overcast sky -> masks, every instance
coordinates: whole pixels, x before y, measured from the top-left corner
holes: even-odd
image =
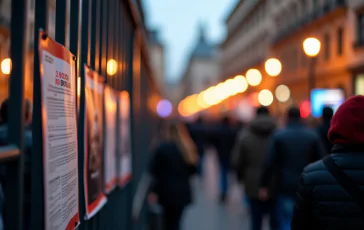
[[[179,79],[185,67],[188,55],[195,43],[197,38],[199,24],[203,23],[207,25],[208,36],[212,42],[217,43],[225,36],[224,20],[235,4],[239,0],[143,0],[147,23],[150,28],[155,28],[160,30],[160,36],[166,47],[166,71],[168,81],[175,81]]]

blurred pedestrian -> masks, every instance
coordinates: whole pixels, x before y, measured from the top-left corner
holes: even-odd
[[[296,202],[292,226],[292,230],[321,229],[352,230],[364,229],[364,140],[364,96],[356,96],[350,98],[339,107],[331,122],[331,127],[329,131],[329,139],[334,145],[332,154],[317,162],[306,167],[302,175]]]
[[[30,101],[26,100],[24,108],[24,216],[24,229],[30,229],[30,212],[31,198],[30,200],[31,192],[31,161],[32,139],[32,132],[30,124],[31,122],[31,105]],[[2,122],[0,125],[0,146],[5,146],[9,144],[8,132],[9,126],[9,100],[5,99],[1,104],[0,113],[0,119]],[[6,192],[7,181],[6,178],[7,170],[6,166],[0,168],[0,180],[3,187]],[[6,213],[3,214],[6,215]]]
[[[189,181],[190,177],[196,170],[196,166],[198,162],[198,156],[194,145],[188,134],[186,127],[181,124],[172,123],[165,126],[163,133],[163,140],[157,148],[151,161],[150,173],[153,178],[151,193],[148,200],[152,203],[158,203],[163,207],[165,230],[180,230],[180,221],[185,207],[192,202],[192,196]]]
[[[328,154],[330,153],[333,146],[331,142],[330,142],[328,138],[328,134],[330,127],[330,123],[334,113],[332,108],[330,107],[324,107],[322,111],[322,120],[321,124],[319,124],[317,128],[317,132],[326,150],[327,155]]]
[[[216,149],[218,157],[219,162],[220,174],[220,202],[225,203],[228,191],[228,176],[230,167],[230,159],[232,150],[234,146],[236,137],[237,131],[230,123],[230,118],[226,116],[219,123],[213,127],[209,134],[211,138],[210,139],[211,145]]]
[[[188,126],[188,129],[192,139],[197,149],[197,152],[199,156],[199,162],[197,170],[198,173],[202,178],[203,174],[203,162],[205,149],[206,139],[205,125],[202,117],[199,117],[196,121]]]
[[[269,140],[276,128],[276,124],[272,117],[270,116],[269,111],[266,107],[259,107],[257,110],[255,119],[246,128],[241,131],[235,145],[232,156],[232,165],[237,174],[238,180],[244,184],[245,194],[248,199],[248,202],[250,210],[252,230],[261,230],[263,217],[270,214],[270,225],[272,230],[277,229],[277,224],[276,219],[274,216],[274,198],[271,193],[269,199],[263,201],[259,199],[259,194],[260,182],[268,149]]]
[[[259,195],[262,200],[267,200],[269,197],[269,193],[268,186],[274,173],[277,177],[276,192],[277,193],[276,208],[276,212],[279,223],[279,229],[284,230],[289,230],[293,213],[295,194],[297,190],[300,176],[305,166],[322,158],[325,151],[319,138],[314,131],[304,126],[301,121],[300,110],[296,107],[291,107],[288,111],[288,120],[287,127],[277,132],[273,135],[271,144],[266,162],[261,184],[260,194]]]

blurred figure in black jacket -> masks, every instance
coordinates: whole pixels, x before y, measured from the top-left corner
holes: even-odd
[[[317,133],[303,125],[301,118],[300,110],[296,107],[291,107],[288,111],[288,125],[283,129],[278,131],[273,135],[269,149],[261,184],[262,188],[259,192],[260,200],[267,200],[269,197],[269,193],[268,186],[272,179],[273,173],[277,178],[277,182],[275,186],[277,195],[276,204],[276,212],[279,224],[281,230],[290,230],[291,221],[293,214],[293,212],[296,190],[297,192],[300,176],[305,166],[320,159],[324,156],[325,151]]]
[[[197,152],[199,156],[199,162],[198,166],[197,171],[200,176],[203,176],[203,162],[205,149],[204,147],[206,143],[206,138],[205,125],[202,117],[199,117],[195,122],[187,126],[192,139],[197,149]]]
[[[317,128],[317,132],[323,143],[326,150],[327,155],[328,154],[330,153],[333,146],[331,142],[330,142],[328,138],[328,134],[330,127],[330,123],[333,116],[333,109],[330,107],[324,107],[322,113],[322,122]]]
[[[231,153],[235,143],[236,136],[238,131],[237,127],[232,126],[231,122],[229,117],[224,117],[218,124],[212,127],[212,130],[209,130],[210,141],[212,146],[216,149],[218,156],[219,163],[220,169],[220,202],[224,203],[225,202],[228,190],[228,174],[229,170]]]
[[[180,230],[180,221],[185,207],[192,202],[192,194],[189,180],[191,176],[196,170],[196,166],[198,162],[198,156],[196,152],[196,148],[191,139],[185,126],[181,124],[173,123],[164,126],[163,135],[163,139],[160,144],[156,149],[151,161],[150,169],[150,173],[153,179],[151,193],[148,200],[152,203],[159,203],[163,208],[164,216],[165,230]]]
[[[364,204],[363,200],[364,186],[364,96],[356,96],[349,99],[341,105],[333,117],[329,134],[329,139],[334,145],[331,155],[306,167],[302,175],[296,202],[293,220],[292,221],[292,230],[322,230],[326,229],[345,230],[360,230],[364,229]],[[336,173],[330,172],[333,166],[337,169]],[[327,164],[330,160],[332,164]],[[338,176],[338,173],[343,175]]]

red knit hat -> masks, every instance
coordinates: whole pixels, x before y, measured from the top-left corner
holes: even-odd
[[[329,140],[334,144],[356,145],[360,145],[364,144],[364,96],[355,96],[350,98],[341,105],[336,112],[331,121],[331,127],[329,131],[328,136]]]

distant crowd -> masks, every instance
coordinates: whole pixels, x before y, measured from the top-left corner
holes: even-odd
[[[153,180],[149,198],[150,203],[158,203],[163,207],[165,230],[179,230],[184,209],[192,202],[191,188],[188,179],[196,173],[203,178],[203,161],[207,146],[214,147],[218,156],[220,172],[220,203],[225,204],[228,192],[228,174],[231,170],[244,188],[244,198],[249,209],[252,230],[261,230],[264,217],[269,216],[270,229],[274,230],[355,229],[364,229],[364,96],[354,96],[343,103],[335,113],[330,107],[323,108],[321,121],[314,128],[306,125],[297,107],[290,107],[286,113],[284,127],[277,127],[277,123],[266,106],[257,108],[255,118],[247,124],[233,123],[227,118],[214,124],[206,123],[201,117],[196,122],[184,125],[180,122],[164,122],[160,129],[163,138],[153,151],[150,170]]]

